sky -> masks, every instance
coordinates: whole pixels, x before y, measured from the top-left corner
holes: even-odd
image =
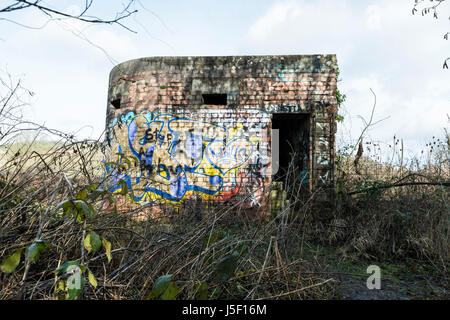
[[[6,71],[16,79],[21,79],[24,86],[35,93],[24,111],[24,116],[52,128],[76,133],[79,138],[99,138],[105,126],[109,72],[117,64],[131,59],[154,56],[192,56],[318,54],[336,54],[340,71],[339,90],[348,97],[339,111],[345,118],[338,126],[337,145],[342,146],[354,142],[359,136],[375,105],[371,88],[377,97],[374,115],[375,125],[368,129],[366,139],[390,144],[394,136],[404,139],[405,151],[416,155],[433,136],[443,137],[445,128],[449,129],[450,101],[450,71],[442,68],[445,58],[450,57],[450,41],[445,41],[443,36],[449,29],[450,3],[443,3],[438,10],[439,18],[411,14],[414,0],[233,0],[224,1],[204,0],[180,0],[150,1],[141,0],[136,2],[137,13],[122,22],[136,33],[116,25],[91,25],[71,20],[52,20],[37,10],[29,9],[14,13],[0,14],[0,76],[5,77]],[[96,0],[92,8],[92,15],[109,18],[122,8],[124,1],[108,1]],[[77,14],[85,2],[77,0],[46,0],[45,5]]]

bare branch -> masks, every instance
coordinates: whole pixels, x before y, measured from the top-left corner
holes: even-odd
[[[16,0],[15,3],[9,5],[1,9],[0,8],[0,13],[8,13],[14,11],[23,10],[29,8],[35,8],[48,16],[53,19],[53,15],[77,20],[82,21],[87,23],[102,24],[116,24],[136,34],[136,32],[123,24],[122,21],[139,11],[137,10],[130,10],[131,6],[134,4],[135,0],[129,0],[124,8],[121,12],[116,13],[115,17],[111,19],[105,19],[92,16],[88,16],[87,13],[93,4],[93,0],[86,0],[85,5],[80,14],[76,15],[60,10],[51,8],[42,4],[42,1],[38,0],[34,1],[22,0]]]
[[[415,0],[415,3],[412,10],[412,13],[414,16],[417,11],[418,13],[418,7],[425,4],[425,3],[429,3],[431,5],[426,6],[426,5],[422,8],[421,13],[422,16],[428,15],[429,13],[433,13],[433,16],[436,20],[438,17],[438,12],[437,8],[447,0]],[[449,68],[447,62],[450,58],[450,57],[446,59],[445,60],[443,66],[444,70]],[[447,40],[450,33],[450,32],[448,32],[444,34],[444,39]]]

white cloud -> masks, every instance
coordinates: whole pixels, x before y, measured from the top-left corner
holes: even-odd
[[[37,94],[32,108],[34,120],[62,129],[75,130],[85,125],[93,126],[96,134],[103,130],[105,121],[108,75],[113,66],[100,49],[74,36],[72,32],[82,31],[89,40],[103,49],[118,62],[145,56],[170,54],[174,52],[164,41],[174,45],[180,55],[284,54],[336,53],[343,81],[339,83],[340,90],[347,95],[345,125],[354,139],[361,132],[361,122],[357,116],[369,117],[373,101],[370,87],[378,95],[375,119],[390,118],[376,125],[370,132],[371,138],[388,140],[395,134],[404,138],[406,144],[421,145],[430,136],[442,135],[442,127],[448,126],[446,116],[450,101],[450,72],[442,69],[443,59],[450,55],[450,42],[442,40],[444,32],[448,31],[448,20],[444,15],[439,19],[411,15],[412,1],[372,0],[351,1],[347,0],[301,0],[244,2],[233,0],[226,4],[206,1],[194,9],[191,4],[163,2],[155,3],[156,11],[175,32],[169,34],[152,15],[145,15],[141,9],[138,19],[152,35],[139,28],[140,34],[136,35],[120,28],[109,26],[88,26],[77,21],[51,22],[42,30],[28,30],[1,22],[0,40],[0,68],[6,68],[15,74],[25,74],[25,85]],[[47,18],[34,13],[22,16],[20,21],[37,26],[42,25]],[[339,126],[340,135],[349,138],[344,126]],[[80,7],[70,7],[73,13],[79,12]]]
[[[319,0],[314,2],[301,0],[289,0],[276,3],[271,7],[249,27],[245,37],[248,51],[275,54],[336,53],[343,81],[339,83],[340,90],[348,96],[345,105],[346,117],[345,124],[339,127],[339,135],[349,143],[349,132],[353,139],[358,137],[363,126],[358,114],[368,120],[373,104],[373,97],[370,88],[376,93],[377,101],[375,120],[389,118],[374,126],[369,132],[372,138],[387,141],[395,134],[402,137],[412,149],[418,150],[426,138],[433,135],[442,135],[442,128],[448,125],[446,116],[450,105],[450,90],[446,84],[450,83],[450,72],[442,70],[443,59],[449,55],[449,44],[442,39],[446,21],[411,15],[411,3],[385,0],[375,1],[339,1]]]
[[[131,37],[125,32],[116,32],[108,26],[92,25],[88,26],[79,21],[65,19],[61,21],[51,21],[43,29],[31,30],[20,27],[12,28],[13,32],[4,34],[5,42],[0,46],[4,46],[7,50],[0,48],[0,68],[6,68],[16,75],[20,74],[25,86],[36,93],[31,106],[25,109],[25,115],[34,121],[60,130],[74,132],[84,127],[79,137],[96,137],[103,131],[106,112],[106,105],[108,82],[108,75],[114,63],[140,56],[138,48]],[[23,21],[27,21],[27,25],[38,26],[43,25],[48,18],[30,13],[24,16]],[[72,5],[68,10],[74,14],[80,11],[78,7]],[[108,60],[110,56],[112,61]]]
[[[342,51],[349,50],[352,46],[351,42],[346,41],[346,35],[355,32],[354,26],[361,18],[353,15],[353,13],[347,6],[345,2],[340,1],[322,0],[314,2],[298,1],[291,1],[281,2],[277,3],[272,7],[250,27],[245,37],[248,47],[258,49],[270,53],[290,53],[295,50],[301,53],[331,53],[329,50],[341,44]]]
[[[67,56],[83,53],[92,59],[93,55],[99,60],[104,60],[105,56],[109,56],[118,61],[138,54],[138,50],[132,39],[128,34],[121,32],[115,32],[114,29],[108,28],[102,25],[90,24],[90,25],[80,21],[71,19],[51,20],[43,29],[31,31],[27,29],[18,29],[13,38],[7,38],[7,43],[9,47],[13,46],[24,49],[31,46],[43,50],[50,48],[61,50]],[[42,16],[38,16],[30,13],[26,20],[28,25],[38,26],[43,25],[48,21],[46,17]],[[74,13],[80,11],[77,6],[72,6],[67,10]]]
[[[367,19],[366,24],[367,28],[370,30],[380,30],[381,28],[381,15],[379,6],[375,5],[369,5],[366,10]]]
[[[274,5],[266,14],[255,22],[251,27],[248,33],[248,38],[258,41],[263,41],[274,34],[280,26],[283,27],[283,25],[289,24],[296,20],[301,18],[302,13],[302,9],[297,3],[293,2],[286,2]]]

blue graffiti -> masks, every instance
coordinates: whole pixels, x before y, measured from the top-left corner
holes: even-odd
[[[241,166],[247,162],[253,151],[252,143],[246,138],[238,137],[228,142],[228,130],[222,126],[207,122],[190,119],[169,114],[160,114],[153,117],[148,114],[139,114],[129,113],[120,120],[126,123],[126,140],[117,138],[117,148],[118,152],[117,165],[123,163],[127,154],[135,157],[139,163],[138,167],[132,168],[125,173],[118,170],[114,165],[106,166],[107,172],[111,174],[111,191],[117,191],[122,187],[113,183],[122,179],[133,192],[135,202],[141,202],[149,192],[168,200],[177,202],[183,199],[189,191],[194,191],[209,195],[216,195],[223,188],[223,178],[228,172]]]

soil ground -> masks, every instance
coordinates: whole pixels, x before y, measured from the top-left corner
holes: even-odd
[[[448,289],[448,283],[445,282],[445,276],[437,270],[434,266],[422,261],[418,261],[410,259],[406,259],[402,261],[387,261],[383,262],[353,257],[350,255],[343,255],[339,249],[312,244],[308,244],[309,249],[307,250],[305,258],[316,261],[318,266],[323,273],[328,273],[330,278],[337,280],[336,299],[351,300],[407,300],[450,299],[450,293]],[[370,265],[376,265],[380,267],[381,273],[381,289],[368,289],[366,284],[367,280],[371,273],[367,273],[367,267]]]

